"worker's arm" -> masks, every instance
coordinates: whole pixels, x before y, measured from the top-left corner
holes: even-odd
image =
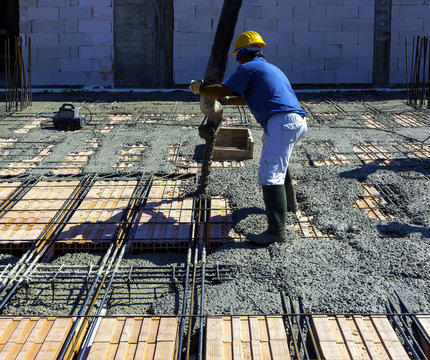
[[[232,89],[222,84],[207,84],[209,85],[204,84],[203,80],[193,80],[190,85],[190,89],[192,90],[194,94],[202,94],[209,97],[220,99],[220,98],[225,100],[224,105],[247,105],[245,98],[242,96],[227,96],[235,92]]]
[[[243,106],[247,105],[246,101],[244,96],[226,96],[226,104],[229,105],[238,105]]]

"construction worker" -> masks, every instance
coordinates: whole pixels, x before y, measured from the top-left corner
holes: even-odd
[[[189,88],[196,94],[200,94],[219,99],[223,105],[247,105],[259,124],[264,128],[263,145],[259,168],[258,181],[262,188],[268,223],[268,229],[260,234],[247,234],[248,240],[258,244],[267,244],[275,242],[282,242],[287,240],[285,225],[287,210],[296,212],[295,194],[292,185],[291,176],[288,170],[288,164],[294,144],[307,132],[306,113],[300,106],[296,96],[292,89],[289,81],[283,72],[278,68],[265,60],[261,51],[266,45],[261,36],[256,31],[247,31],[238,36],[232,55],[236,55],[236,59],[240,65],[234,73],[220,84],[205,84],[203,80],[192,80]],[[287,206],[287,197],[291,205]]]

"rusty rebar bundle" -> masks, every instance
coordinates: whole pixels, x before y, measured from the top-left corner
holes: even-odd
[[[408,67],[408,49],[407,38],[405,38],[406,58],[406,78],[407,100],[407,104],[415,107],[416,108],[420,107],[421,108],[425,107],[430,108],[430,55],[429,36],[419,36],[413,37],[412,44],[412,51],[410,63]]]
[[[5,91],[6,111],[18,110],[18,108],[21,110],[25,108],[32,103],[31,66],[31,38],[27,38],[27,44],[28,54],[26,67],[23,51],[23,41],[22,37],[7,37],[4,44],[5,52],[4,62],[5,64]]]

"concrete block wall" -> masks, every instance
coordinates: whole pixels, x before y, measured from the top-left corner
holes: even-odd
[[[267,44],[263,52],[268,60],[281,68],[287,75],[293,84],[331,84],[372,83],[374,12],[374,0],[264,0],[244,0],[236,28],[234,39],[243,31],[254,30],[260,33]],[[177,84],[187,83],[191,79],[202,77],[209,57],[212,42],[216,31],[217,21],[223,4],[223,0],[176,0],[174,4],[175,21],[174,34],[174,79]],[[232,55],[228,63],[226,76],[232,73],[238,65]]]
[[[32,51],[32,86],[71,86],[102,87],[113,85],[113,15],[112,0],[20,0],[20,27],[21,35],[25,38],[31,37]]]
[[[430,36],[430,0],[392,0],[391,47],[390,70],[390,83],[405,83],[406,79],[405,68],[406,70],[406,51],[405,44],[407,38],[408,50],[408,68],[411,64],[410,60],[412,52],[412,41],[414,36]]]

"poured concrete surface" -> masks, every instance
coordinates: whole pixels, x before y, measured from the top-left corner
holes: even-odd
[[[430,271],[430,218],[428,210],[430,187],[428,162],[405,164],[406,155],[399,152],[392,142],[414,139],[423,141],[429,134],[429,112],[417,112],[406,105],[401,94],[386,94],[356,94],[342,98],[342,94],[317,95],[317,101],[312,101],[310,95],[299,95],[307,111],[313,113],[305,139],[295,147],[291,161],[300,210],[312,218],[312,222],[321,233],[334,235],[324,239],[301,237],[293,228],[289,233],[289,242],[261,247],[245,242],[224,245],[211,252],[207,258],[208,264],[227,263],[235,266],[235,280],[217,285],[207,285],[205,291],[205,314],[282,313],[281,291],[295,299],[301,298],[308,311],[329,312],[385,312],[385,301],[396,289],[412,311],[429,311],[430,297],[429,277]],[[171,173],[176,170],[175,164],[167,161],[170,146],[180,144],[181,157],[200,160],[203,142],[198,136],[196,128],[202,120],[196,97],[189,94],[172,93],[168,94],[127,95],[101,94],[40,95],[33,99],[33,106],[0,121],[0,137],[29,141],[55,144],[50,154],[43,159],[38,167],[27,169],[26,174],[30,177],[52,173],[49,167],[66,160],[69,153],[94,150],[82,173],[123,173],[142,172],[146,175]],[[257,177],[262,131],[254,121],[248,124],[255,142],[254,159],[245,161],[244,167],[212,169],[209,194],[228,198],[233,208],[234,229],[241,234],[262,231],[266,226],[261,190],[257,184]],[[13,132],[33,122],[41,112],[57,111],[63,102],[81,103],[86,100],[95,101],[86,105],[94,114],[92,122],[84,129],[76,132],[55,130],[47,119],[27,133]],[[114,290],[111,302],[117,306],[117,313],[149,312],[157,315],[177,313],[182,296],[182,288],[164,291],[154,297],[152,305],[140,304],[138,291],[131,306],[125,289],[116,302]],[[368,212],[353,206],[364,194],[362,183],[389,186],[398,204],[386,205],[393,217],[382,221],[371,217]],[[370,141],[385,149],[400,165],[373,164],[367,165],[354,153],[353,146]],[[121,171],[115,167],[125,146],[137,143],[146,144],[139,163]],[[48,286],[46,301],[25,306],[24,291],[20,292],[22,300],[8,304],[7,312],[42,312],[51,295]],[[314,162],[334,155],[330,147],[317,145],[328,141],[349,161],[342,165],[311,166]],[[426,125],[403,127],[393,121],[392,114],[409,112]],[[371,112],[371,107],[377,110],[375,120],[384,125],[385,129],[365,126],[362,116]],[[109,132],[101,132],[109,123],[111,114],[132,114],[131,120],[115,123]],[[67,255],[68,261],[80,263],[84,254]],[[95,149],[86,141],[97,137],[100,146]],[[67,314],[76,303],[56,308]],[[186,190],[188,196],[194,195],[195,187],[191,181]],[[33,149],[30,143],[26,150],[20,150],[24,159]],[[289,214],[287,223],[294,226],[296,218]],[[135,258],[144,261],[152,261],[148,254]],[[176,261],[185,263],[187,257],[183,252]],[[232,107],[228,115],[239,117]],[[156,259],[162,259],[165,254],[157,254]],[[327,96],[333,101],[324,101]]]

